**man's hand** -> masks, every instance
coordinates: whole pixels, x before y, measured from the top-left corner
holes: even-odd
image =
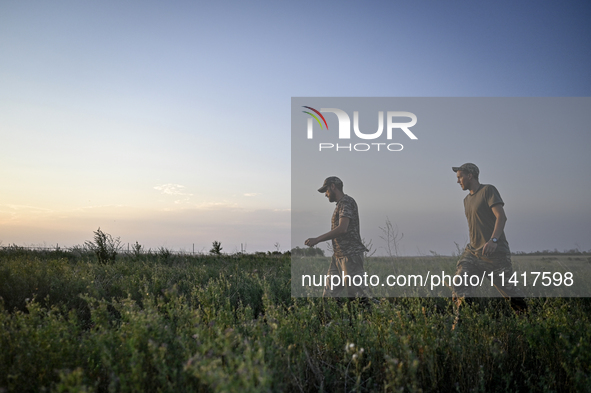
[[[326,233],[315,238],[309,238],[305,241],[305,245],[312,247],[321,242],[333,239],[347,232],[348,226],[351,218],[345,217],[341,217],[339,224],[336,228]]]
[[[308,247],[313,247],[320,242],[316,239],[318,238],[309,238],[305,241],[305,245],[310,246]]]
[[[487,256],[492,255],[495,251],[497,247],[497,243],[495,243],[491,240],[489,240],[484,246],[482,251],[484,256]]]

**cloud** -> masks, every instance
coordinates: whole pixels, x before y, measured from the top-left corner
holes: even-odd
[[[21,205],[9,204],[7,205],[2,205],[7,207],[12,210],[19,211],[31,211],[48,212],[52,212],[52,210],[50,209],[39,207],[25,205]]]
[[[38,218],[43,217],[47,217],[51,215],[56,212],[54,210],[45,208],[25,205],[6,204],[8,205],[0,205],[0,223],[11,221],[16,221],[28,218],[36,217]]]
[[[236,203],[234,202],[220,201],[222,202],[207,202],[196,205],[193,207],[199,210],[228,209],[237,209],[241,207]]]
[[[169,183],[168,184],[158,185],[153,188],[161,192],[162,194],[171,195],[187,196],[191,196],[194,194],[184,192],[185,186],[177,184],[173,184]]]

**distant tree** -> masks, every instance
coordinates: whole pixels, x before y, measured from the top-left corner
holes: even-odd
[[[221,242],[215,241],[213,241],[212,246],[212,247],[209,252],[210,254],[215,255],[221,255],[221,250],[223,249],[221,245]]]

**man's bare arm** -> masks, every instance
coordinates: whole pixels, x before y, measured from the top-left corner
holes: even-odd
[[[321,242],[333,239],[343,234],[347,231],[350,220],[348,217],[341,217],[338,226],[334,229],[326,233],[315,238],[310,238],[305,241],[305,245],[312,247]]]
[[[503,233],[506,221],[507,221],[503,206],[502,204],[495,204],[491,209],[496,218],[496,220],[493,232],[491,238],[499,238]],[[489,239],[483,248],[483,255],[489,255],[493,253],[497,248],[497,244],[492,242],[493,241]]]

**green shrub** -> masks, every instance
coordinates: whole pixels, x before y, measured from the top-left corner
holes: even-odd
[[[212,244],[212,248],[210,249],[209,253],[213,255],[221,255],[221,250],[223,249],[220,242],[216,241],[215,240]]]
[[[96,255],[99,263],[105,264],[114,262],[121,247],[120,237],[114,238],[109,234],[103,233],[99,227],[94,233],[94,241],[85,241],[85,246]]]

